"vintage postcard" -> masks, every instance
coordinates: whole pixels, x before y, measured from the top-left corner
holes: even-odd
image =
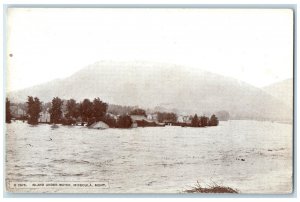
[[[6,91],[5,176],[6,192],[18,193],[166,193],[185,194],[208,193],[257,194],[289,194],[293,192],[293,78],[294,11],[290,9],[246,9],[162,8],[7,8],[6,23],[6,64],[5,69]]]

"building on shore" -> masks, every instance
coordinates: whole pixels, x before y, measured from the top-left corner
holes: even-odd
[[[40,116],[38,120],[39,123],[50,123],[50,112],[49,114],[48,110],[44,110],[46,111],[42,111],[40,114]]]

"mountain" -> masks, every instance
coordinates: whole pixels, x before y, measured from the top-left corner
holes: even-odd
[[[184,66],[156,63],[135,62],[131,63],[127,62],[98,62],[84,68],[71,76],[67,78],[53,81],[40,85],[14,92],[8,93],[8,97],[13,101],[25,101],[28,95],[39,97],[43,102],[50,101],[53,97],[58,96],[65,99],[74,98],[79,101],[85,98],[90,98],[99,97],[106,102],[113,104],[137,106],[145,108],[154,108],[158,106],[164,108],[171,109],[175,109],[180,113],[194,114],[213,113],[217,111],[225,110],[229,112],[231,118],[246,119],[292,120],[292,110],[282,102],[258,88],[232,78],[226,77],[197,69],[185,68]]]
[[[272,84],[267,86],[263,88],[263,90],[272,96],[276,98],[282,102],[289,106],[292,106],[293,104],[293,79],[291,78],[292,79],[287,79],[283,81]]]

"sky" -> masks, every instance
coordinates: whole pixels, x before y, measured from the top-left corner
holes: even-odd
[[[40,8],[9,8],[7,15],[7,41],[6,45],[7,83],[8,92],[40,84],[54,79],[67,77],[84,67],[99,61],[141,61],[158,62],[183,65],[187,68],[197,68],[242,80],[257,87],[262,87],[289,78],[293,78],[293,12],[288,9],[161,9],[90,9],[66,8],[62,9]]]

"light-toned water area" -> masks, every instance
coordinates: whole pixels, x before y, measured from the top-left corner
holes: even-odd
[[[204,185],[215,183],[237,189],[242,193],[288,193],[292,192],[293,144],[292,125],[272,122],[246,121],[230,121],[221,123],[216,127],[198,128],[170,127],[157,127],[126,129],[114,129],[98,130],[75,126],[60,126],[53,130],[50,125],[43,124],[33,127],[21,122],[15,122],[6,125],[7,129],[6,136],[6,181],[71,182],[78,181],[85,182],[92,181],[109,182],[109,188],[103,189],[73,189],[76,192],[135,193],[179,193],[198,182]],[[72,192],[72,189],[63,189],[31,190],[22,189],[17,191],[44,192]]]

